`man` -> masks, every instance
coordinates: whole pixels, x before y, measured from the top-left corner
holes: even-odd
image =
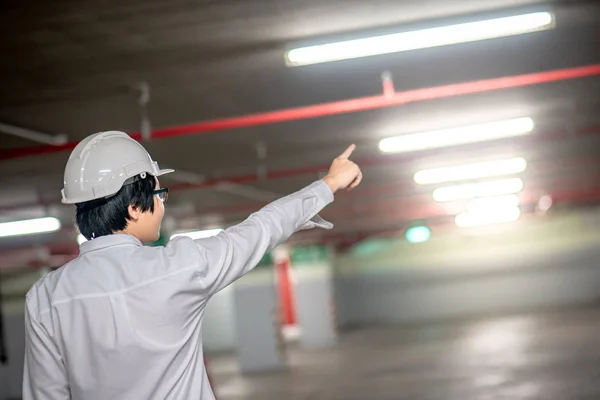
[[[26,346],[23,393],[23,400],[118,400],[214,399],[204,367],[201,337],[201,328],[204,309],[211,296],[251,270],[265,254],[300,230],[318,227],[329,229],[333,226],[316,214],[333,200],[335,191],[355,188],[363,178],[360,169],[349,158],[355,147],[351,145],[343,154],[334,160],[327,176],[304,189],[270,204],[240,224],[226,230],[215,237],[199,240],[182,237],[170,241],[166,247],[147,247],[142,244],[158,240],[168,190],[160,187],[157,177],[173,171],[160,169],[141,145],[122,132],[111,131],[95,134],[85,139],[75,148],[66,165],[62,203],[76,204],[76,221],[80,231],[88,240],[81,245],[79,257],[40,280],[28,293],[25,312]]]

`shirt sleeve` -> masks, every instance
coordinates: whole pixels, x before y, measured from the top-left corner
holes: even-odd
[[[42,325],[31,315],[26,306],[25,313],[25,351],[23,385],[23,400],[67,400],[71,399],[65,367],[61,358],[55,345]]]
[[[274,202],[253,214],[245,221],[222,232],[216,236],[210,238],[195,240],[195,244],[199,250],[205,267],[201,272],[203,285],[208,291],[209,295],[217,292],[241,277],[255,267],[264,255],[286,240],[297,231],[318,227],[326,229],[330,229],[334,226],[317,215],[322,209],[334,200],[333,192],[325,182],[319,180],[304,189]]]

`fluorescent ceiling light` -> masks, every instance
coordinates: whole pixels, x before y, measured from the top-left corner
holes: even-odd
[[[527,168],[527,163],[524,158],[518,157],[514,158],[477,163],[454,166],[435,168],[418,171],[414,176],[414,181],[418,184],[423,185],[466,180],[475,179],[487,178],[514,174],[523,172]]]
[[[433,191],[433,199],[438,202],[445,202],[470,199],[519,193],[523,190],[524,186],[523,180],[519,178],[509,178],[509,179],[489,181],[485,182],[442,187],[438,188]]]
[[[514,194],[510,195],[484,198],[480,198],[472,200],[467,204],[467,210],[470,212],[483,212],[488,211],[492,213],[499,209],[502,209],[518,207],[520,203],[518,195]]]
[[[531,132],[534,127],[534,121],[528,117],[507,120],[432,131],[398,136],[386,138],[380,141],[379,146],[380,150],[385,153],[395,153],[408,152],[459,145],[492,140],[523,135]]]
[[[550,12],[537,12],[520,15],[497,18],[474,22],[451,25],[427,29],[338,42],[293,49],[287,52],[286,61],[289,66],[298,66],[393,53],[470,42],[516,35],[551,29],[554,25],[554,15]]]
[[[1,223],[0,224],[0,237],[27,235],[42,233],[53,232],[59,230],[61,227],[61,222],[56,218],[50,217],[34,219]]]
[[[497,208],[493,210],[485,210],[474,212],[471,211],[460,214],[455,217],[455,224],[459,227],[471,227],[504,223],[513,222],[519,219],[521,215],[521,211],[519,207],[509,207],[507,208]]]
[[[188,237],[192,239],[201,239],[210,237],[218,235],[219,233],[223,231],[223,229],[210,229],[208,230],[202,230],[198,231],[186,232],[175,234],[170,237],[170,239],[174,239],[175,237],[179,237],[183,236]]]

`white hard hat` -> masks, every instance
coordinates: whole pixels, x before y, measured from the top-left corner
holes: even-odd
[[[64,174],[64,187],[62,191],[62,204],[75,204],[108,197],[117,193],[128,179],[145,172],[156,177],[174,171],[169,169],[163,170],[159,169],[158,164],[154,162],[143,146],[124,132],[116,131],[107,131],[90,135],[78,144],[69,157]]]

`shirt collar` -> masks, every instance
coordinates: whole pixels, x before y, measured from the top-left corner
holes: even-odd
[[[88,252],[121,245],[130,245],[141,246],[143,245],[139,239],[132,235],[126,234],[110,234],[112,235],[103,236],[84,242],[80,245],[80,255]]]

